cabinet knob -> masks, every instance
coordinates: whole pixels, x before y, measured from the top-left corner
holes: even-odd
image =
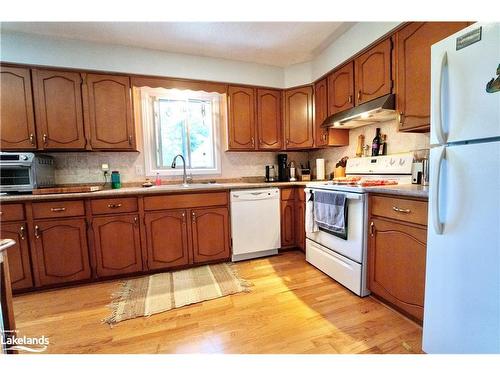
[[[255,146],[255,142],[254,137],[251,137],[251,140],[252,146]]]
[[[404,116],[404,113],[402,112],[401,111],[398,115],[398,121],[400,125],[402,125]]]
[[[25,229],[23,225],[22,224],[19,230],[19,234],[21,239],[24,240],[25,238]]]
[[[348,100],[349,103],[352,103],[353,99],[352,95],[349,95]]]
[[[182,215],[182,223],[185,224],[186,222],[186,216],[185,212],[182,212],[181,217]]]
[[[30,133],[29,138],[29,142],[30,140],[31,145],[35,145],[35,137],[33,133]]]
[[[43,142],[46,146],[47,143],[47,141],[48,137],[47,134],[43,134],[42,140],[43,138]]]
[[[129,135],[128,139],[129,145],[132,145],[132,138],[133,140],[132,135]]]
[[[35,239],[36,238],[40,238],[40,234],[39,231],[40,229],[38,225],[35,225],[34,230]]]
[[[374,234],[374,224],[372,221],[370,224],[370,234],[373,238]]]
[[[137,225],[138,223],[138,218],[136,215],[134,218],[134,224]]]
[[[192,213],[192,222],[195,223],[196,221],[196,215],[194,211]]]
[[[361,96],[362,96],[361,90],[359,90],[358,93],[357,97],[358,101],[361,100]]]

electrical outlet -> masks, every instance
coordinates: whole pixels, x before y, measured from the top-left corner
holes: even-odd
[[[101,166],[101,170],[104,172],[108,172],[109,170],[109,165],[107,163],[103,163]]]
[[[144,169],[142,165],[139,164],[135,166],[135,174],[138,175],[144,175]]]

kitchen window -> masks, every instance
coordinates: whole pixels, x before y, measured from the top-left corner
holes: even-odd
[[[219,120],[220,94],[199,91],[168,89],[141,89],[143,112],[144,144],[146,171],[146,175],[151,176],[158,174],[165,176],[178,175],[183,173],[182,162],[178,160],[177,169],[171,168],[172,160],[179,153],[185,158],[187,172],[194,175],[207,175],[220,174]]]

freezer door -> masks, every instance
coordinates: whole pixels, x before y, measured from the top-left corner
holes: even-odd
[[[500,353],[500,179],[500,141],[495,142],[432,148],[430,156],[431,168],[429,206],[429,217],[423,333],[423,350],[428,353]]]
[[[498,86],[500,83],[500,23],[476,23],[435,44],[431,48],[431,134],[430,141],[432,145],[489,138],[500,136],[500,91],[494,92],[487,92],[487,85],[489,81],[496,78]],[[472,40],[479,37],[480,31],[480,40],[463,48],[457,50],[457,41]]]

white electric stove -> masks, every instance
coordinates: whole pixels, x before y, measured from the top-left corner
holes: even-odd
[[[363,297],[370,293],[366,286],[366,273],[368,218],[368,202],[367,195],[370,190],[370,186],[379,186],[385,184],[410,184],[412,179],[412,171],[413,153],[403,153],[394,155],[348,159],[346,167],[346,177],[360,177],[358,183],[341,184],[330,181],[322,183],[311,183],[306,186],[306,202],[310,199],[316,190],[329,191],[345,194],[347,199],[347,239],[340,238],[324,230],[306,233],[306,260],[313,265],[356,294]]]

